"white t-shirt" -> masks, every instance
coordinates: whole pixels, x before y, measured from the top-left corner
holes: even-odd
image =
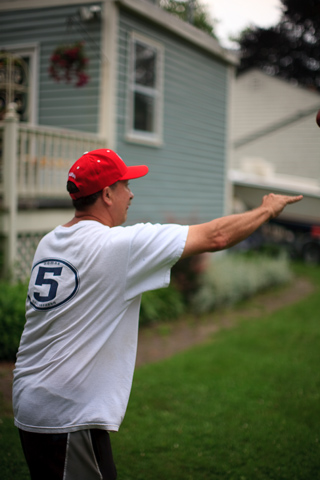
[[[170,279],[170,269],[182,254],[188,231],[188,226],[140,224],[134,226],[109,228],[95,221],[82,221],[71,227],[58,227],[42,239],[35,254],[26,305],[26,322],[17,357],[16,367],[14,371],[13,404],[16,426],[27,431],[50,433],[70,432],[86,428],[100,428],[117,432],[123,419],[129,398],[136,356],[139,311],[142,292],[168,286]]]

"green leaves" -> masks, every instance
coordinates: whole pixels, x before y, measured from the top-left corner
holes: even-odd
[[[15,359],[25,321],[25,304],[27,293],[27,286],[21,283],[14,285],[2,282],[0,284],[0,360],[6,360],[15,361]]]

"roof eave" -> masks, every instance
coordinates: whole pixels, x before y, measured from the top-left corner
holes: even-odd
[[[239,61],[236,55],[222,47],[217,40],[192,25],[181,20],[175,16],[169,13],[157,6],[145,0],[114,0],[119,7],[129,10],[170,31],[200,48],[210,53],[224,62],[234,66],[238,65]]]

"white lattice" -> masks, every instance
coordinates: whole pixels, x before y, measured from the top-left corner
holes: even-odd
[[[27,233],[19,234],[17,244],[17,261],[15,267],[15,277],[21,280],[26,280],[30,275],[33,257],[38,244],[41,239],[47,232],[37,233],[31,232],[33,233]]]

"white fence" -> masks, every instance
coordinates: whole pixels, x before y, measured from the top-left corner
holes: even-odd
[[[102,138],[97,135],[70,130],[19,123],[13,105],[11,105],[4,120],[0,125],[0,192],[2,209],[0,215],[0,234],[5,240],[5,250],[4,254],[5,264],[5,270],[13,271],[13,267],[19,257],[18,239],[22,232],[18,224],[18,210],[19,200],[35,198],[68,198],[66,192],[67,172],[76,159],[80,157],[83,152],[106,147],[106,139]],[[34,228],[32,233],[39,234]]]

